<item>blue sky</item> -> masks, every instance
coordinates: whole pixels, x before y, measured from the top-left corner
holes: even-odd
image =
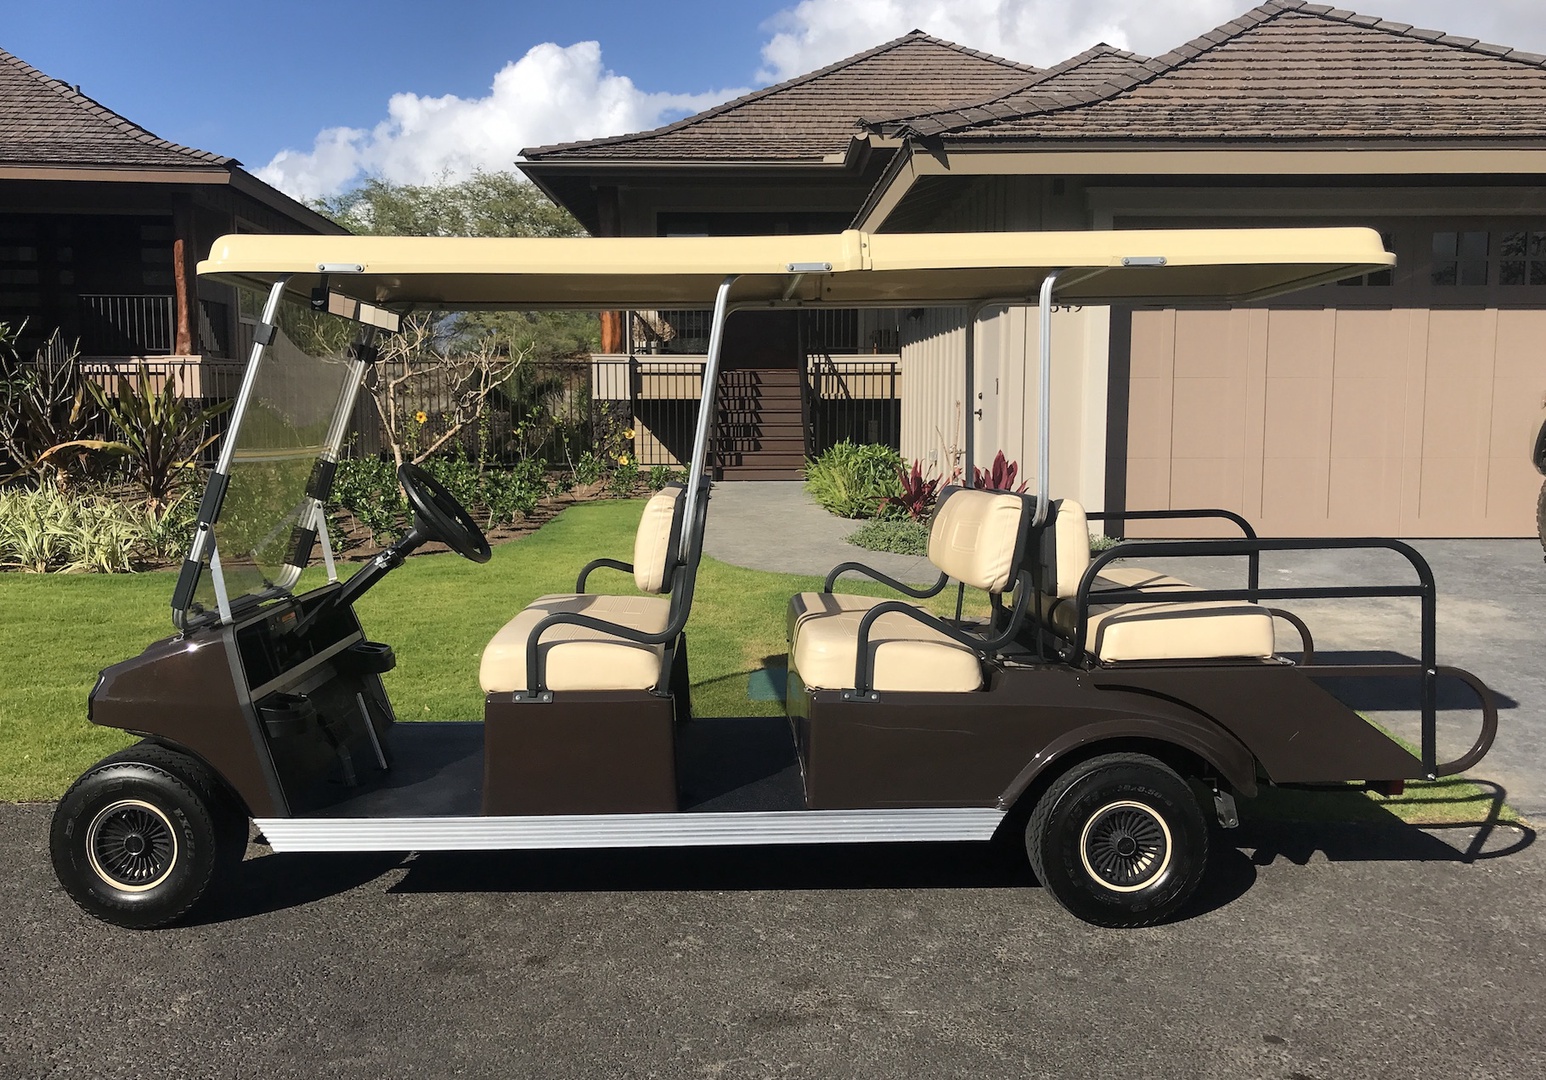
[[[0,0],[0,46],[166,138],[234,156],[268,180],[304,197],[337,192],[368,172],[411,183],[509,165],[519,147],[647,128],[880,43],[917,26],[951,40],[1032,64],[1051,65],[1101,40],[1155,56],[1247,10],[1255,0],[869,0],[445,0],[433,5],[420,0],[280,0],[244,5],[178,0],[131,4],[120,0]],[[1546,53],[1546,0],[1354,0],[1360,12]]]

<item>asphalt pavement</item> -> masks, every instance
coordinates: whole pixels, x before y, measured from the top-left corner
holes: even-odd
[[[1035,886],[1014,844],[845,849],[735,849],[437,856],[276,856],[254,846],[231,898],[194,925],[155,933],[120,930],[87,919],[57,888],[45,857],[49,806],[0,806],[0,956],[0,1077],[355,1077],[1037,1077],[1336,1078],[1361,1076],[1531,1078],[1546,1075],[1546,1035],[1535,1006],[1546,991],[1539,946],[1546,937],[1546,854],[1530,833],[1501,828],[1485,844],[1497,857],[1465,858],[1475,828],[1434,835],[1400,827],[1244,827],[1218,858],[1208,888],[1185,919],[1163,927],[1122,932],[1077,923]]]

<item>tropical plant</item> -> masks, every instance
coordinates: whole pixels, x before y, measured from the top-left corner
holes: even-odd
[[[999,449],[989,471],[973,466],[974,480],[973,486],[981,490],[990,490],[1023,493],[1028,489],[1028,482],[1022,482],[1016,487],[1015,482],[1018,471],[1018,464],[1007,459],[1003,451]]]
[[[79,371],[78,346],[66,348],[57,330],[32,360],[22,363],[15,346],[26,324],[15,327],[0,322],[0,452],[10,459],[10,474],[0,479],[28,477],[36,481],[65,481],[72,463],[79,464],[88,451],[102,448],[100,441],[82,439],[95,415],[94,399],[88,394],[88,384]]]
[[[672,468],[664,465],[654,465],[648,471],[646,483],[651,491],[656,491],[660,490],[669,483],[685,481],[686,470]]]
[[[144,562],[168,563],[183,551],[193,530],[193,502],[187,498],[176,500],[159,516],[144,506],[127,504],[106,491],[66,490],[47,482],[35,489],[16,489],[0,492],[0,568],[35,573],[64,572],[125,572]]]
[[[159,390],[154,389],[147,366],[140,364],[136,380],[120,375],[115,396],[94,383],[87,384],[92,397],[116,430],[120,440],[93,446],[123,456],[130,479],[142,489],[146,506],[154,516],[165,511],[175,494],[198,479],[197,456],[218,438],[218,434],[204,434],[212,420],[228,410],[232,403],[227,401],[204,407],[183,395],[180,378],[165,377]]]
[[[901,494],[887,497],[883,510],[884,516],[905,517],[913,521],[925,521],[932,512],[936,502],[940,481],[938,477],[924,478],[921,462],[915,460],[910,472],[898,468],[898,478]]]
[[[882,444],[856,444],[844,440],[825,450],[816,458],[806,462],[806,489],[817,502],[831,513],[848,518],[874,517],[888,499],[901,496],[900,474],[903,462],[898,452]]]

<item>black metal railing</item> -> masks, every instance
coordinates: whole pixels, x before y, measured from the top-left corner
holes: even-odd
[[[844,440],[859,443],[879,443],[899,450],[901,419],[900,384],[900,363],[894,359],[865,360],[814,353],[808,359],[805,373],[809,420],[808,453],[813,456]]]
[[[175,341],[175,299],[170,295],[81,294],[78,298],[76,335],[79,339],[81,354],[87,356],[152,356],[173,354]]]
[[[901,312],[897,310],[808,309],[798,312],[799,339],[803,352],[831,355],[893,355],[899,353]],[[705,355],[708,350],[712,313],[704,310],[635,310],[627,313],[625,351],[632,355]]]

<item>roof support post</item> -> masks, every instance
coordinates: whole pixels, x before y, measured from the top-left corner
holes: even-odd
[[[683,561],[691,559],[690,543],[700,497],[700,490],[707,459],[707,448],[717,402],[717,382],[724,336],[724,327],[729,311],[729,293],[738,275],[730,275],[723,279],[717,290],[712,317],[708,350],[703,371],[703,381],[692,456],[689,471],[679,550]]]
[[[1061,270],[1051,270],[1041,284],[1039,302],[1039,351],[1040,355],[1038,379],[1038,500],[1031,527],[1038,527],[1046,521],[1049,513],[1050,429],[1050,405],[1052,314],[1052,299]]]

